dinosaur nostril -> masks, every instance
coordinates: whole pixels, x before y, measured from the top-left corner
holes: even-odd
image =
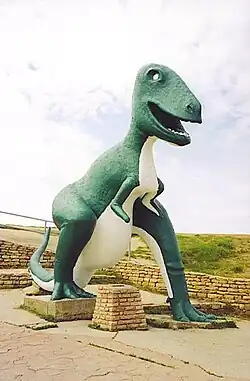
[[[192,104],[188,104],[186,107],[186,109],[188,112],[189,113],[193,113],[194,111],[194,106]]]

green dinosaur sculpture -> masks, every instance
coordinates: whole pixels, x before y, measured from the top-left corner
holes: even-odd
[[[83,290],[88,283],[95,270],[113,265],[119,261],[127,250],[133,231],[140,235],[147,243],[160,267],[162,276],[167,289],[173,316],[178,321],[207,321],[216,317],[212,315],[206,315],[192,306],[189,299],[183,266],[175,234],[171,222],[165,209],[155,198],[164,191],[164,185],[157,176],[153,156],[153,146],[156,140],[160,139],[178,146],[185,146],[192,141],[180,121],[201,123],[201,104],[183,81],[174,71],[164,66],[156,64],[150,64],[142,67],[138,72],[134,86],[131,124],[128,133],[122,141],[102,154],[92,165],[83,178],[65,187],[55,198],[53,204],[53,219],[60,232],[55,258],[54,276],[40,266],[40,258],[46,247],[49,238],[50,230],[46,232],[43,244],[33,255],[30,261],[30,270],[33,280],[41,287],[52,292],[51,300],[66,298],[87,298],[95,296]]]

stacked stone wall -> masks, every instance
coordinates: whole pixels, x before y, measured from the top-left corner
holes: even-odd
[[[190,297],[201,301],[221,302],[226,304],[232,306],[235,311],[245,312],[250,315],[250,279],[238,278],[229,278],[200,273],[186,272],[186,276],[188,287]],[[26,246],[11,242],[0,240],[0,289],[25,287],[31,284],[31,279],[27,271],[29,259],[36,249],[36,247]],[[116,276],[112,283],[116,281],[135,286],[139,288],[168,295],[161,276],[159,266],[151,264],[142,264],[135,260],[122,260],[112,267],[98,272],[99,275],[102,274],[102,281],[105,282],[104,274]],[[54,255],[53,251],[47,250],[44,254],[41,263],[46,268],[53,268],[54,259]],[[18,272],[10,269],[24,269]],[[93,277],[91,283],[97,280],[97,277]],[[110,277],[106,280],[110,283]]]
[[[12,268],[16,269],[20,268],[27,268],[31,256],[37,248],[32,246],[24,245],[8,241],[0,240],[0,269],[8,269]],[[42,265],[46,268],[52,268],[54,261],[54,253],[50,250],[46,250],[41,261]]]

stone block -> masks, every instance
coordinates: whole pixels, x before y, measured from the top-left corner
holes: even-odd
[[[234,328],[238,328],[235,321],[233,319],[225,318],[220,318],[220,319],[208,322],[187,322],[175,321],[171,316],[165,315],[150,314],[146,316],[147,322],[150,326],[158,328],[163,328],[176,330],[183,329],[217,329]]]
[[[85,298],[79,299],[66,299],[58,300],[54,301],[50,300],[50,295],[41,295],[37,296],[24,296],[23,308],[40,316],[44,318],[45,320],[57,322],[61,321],[84,320],[91,320],[92,318],[95,306],[95,299],[91,298],[89,299]]]
[[[143,312],[142,302],[139,290],[129,285],[117,284],[100,286],[92,321],[90,327],[109,331],[132,330],[147,330],[147,325],[144,310]],[[105,310],[105,315],[103,315],[103,310]]]

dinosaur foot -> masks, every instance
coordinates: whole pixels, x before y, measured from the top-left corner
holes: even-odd
[[[184,300],[178,301],[171,299],[173,300],[169,300],[174,320],[185,322],[210,322],[217,319],[217,316],[216,316],[212,314],[207,314],[200,311],[193,306],[192,305],[189,300]]]
[[[51,300],[69,299],[86,298],[93,298],[97,297],[93,294],[83,290],[72,281],[73,282],[66,282],[68,283],[60,282],[55,282],[54,288],[53,292],[51,296]]]

